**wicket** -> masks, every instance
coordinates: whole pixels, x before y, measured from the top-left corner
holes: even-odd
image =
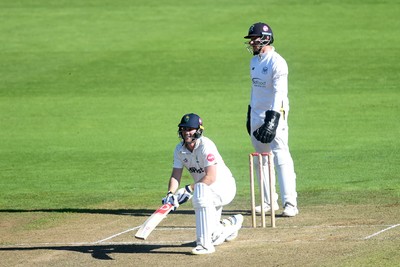
[[[273,175],[273,169],[272,154],[267,152],[259,153],[255,152],[249,154],[250,178],[251,205],[252,223],[252,227],[255,228],[257,227],[256,220],[255,204],[254,173],[254,159],[258,157],[258,164],[259,168],[258,169],[259,176],[264,178],[262,165],[263,159],[267,160],[269,173],[268,171],[269,193],[271,200],[273,196],[273,187],[274,185],[273,180],[276,177],[272,177]],[[274,201],[270,201],[271,221],[271,227],[275,228],[275,211],[273,205]],[[264,199],[264,192],[263,187],[264,189],[263,183],[265,183],[261,177],[259,185],[260,189],[260,195],[261,207],[263,207]],[[266,226],[265,216],[265,212],[263,208],[261,208],[261,227],[265,228]]]

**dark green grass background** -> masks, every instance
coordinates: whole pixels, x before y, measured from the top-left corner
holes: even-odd
[[[245,50],[243,37],[252,23],[264,20],[274,29],[276,49],[289,63],[290,129],[290,145],[298,177],[299,205],[368,203],[398,205],[400,197],[399,174],[400,125],[399,114],[400,5],[399,1],[340,0],[272,1],[187,1],[123,0],[61,1],[15,1],[2,0],[0,7],[0,209],[120,208],[142,208],[157,207],[166,191],[172,164],[172,153],[177,141],[177,125],[183,113],[194,112],[203,117],[206,135],[214,141],[237,179],[238,191],[235,203],[248,205],[248,153],[253,151],[244,126],[250,89],[248,66],[251,55]],[[184,183],[191,181],[186,173]]]

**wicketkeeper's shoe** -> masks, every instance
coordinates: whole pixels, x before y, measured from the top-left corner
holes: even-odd
[[[265,203],[263,203],[264,211],[265,212],[269,212],[271,209],[269,204]],[[255,209],[256,213],[261,213],[261,206],[256,206]],[[279,210],[279,206],[277,202],[274,202],[274,209],[275,211]]]
[[[215,250],[214,246],[209,246],[211,247],[205,248],[205,247],[201,245],[197,245],[192,251],[192,254],[197,255],[210,254],[215,252]]]
[[[292,217],[296,216],[299,212],[297,207],[292,204],[288,202],[286,204],[285,202],[284,212],[283,210],[282,216],[287,217]]]

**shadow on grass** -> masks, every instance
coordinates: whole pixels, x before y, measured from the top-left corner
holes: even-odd
[[[89,209],[65,208],[60,209],[0,209],[0,213],[33,213],[37,212],[52,213],[74,213],[95,214],[104,214],[117,215],[140,216],[149,216],[155,212],[155,209]],[[240,213],[244,215],[250,214],[250,210],[223,210],[223,215],[232,215]],[[194,214],[194,209],[189,210],[179,209],[173,212],[175,214]]]
[[[191,242],[178,245],[169,245],[147,244],[139,244],[107,245],[85,245],[87,246],[76,245],[45,246],[19,247],[0,247],[0,251],[25,251],[44,250],[67,251],[77,252],[85,254],[90,254],[93,258],[101,260],[114,260],[109,254],[118,253],[127,253],[131,254],[138,253],[144,253],[167,254],[178,254],[189,255],[191,252],[187,252],[168,250],[169,248],[173,248],[194,247],[196,242]]]

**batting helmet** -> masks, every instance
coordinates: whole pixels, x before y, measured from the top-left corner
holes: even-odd
[[[191,113],[189,114],[185,114],[178,125],[179,129],[178,132],[180,137],[182,137],[182,133],[181,132],[183,128],[192,128],[197,129],[197,130],[194,136],[196,139],[201,137],[202,134],[204,129],[203,125],[202,120],[197,114]]]

